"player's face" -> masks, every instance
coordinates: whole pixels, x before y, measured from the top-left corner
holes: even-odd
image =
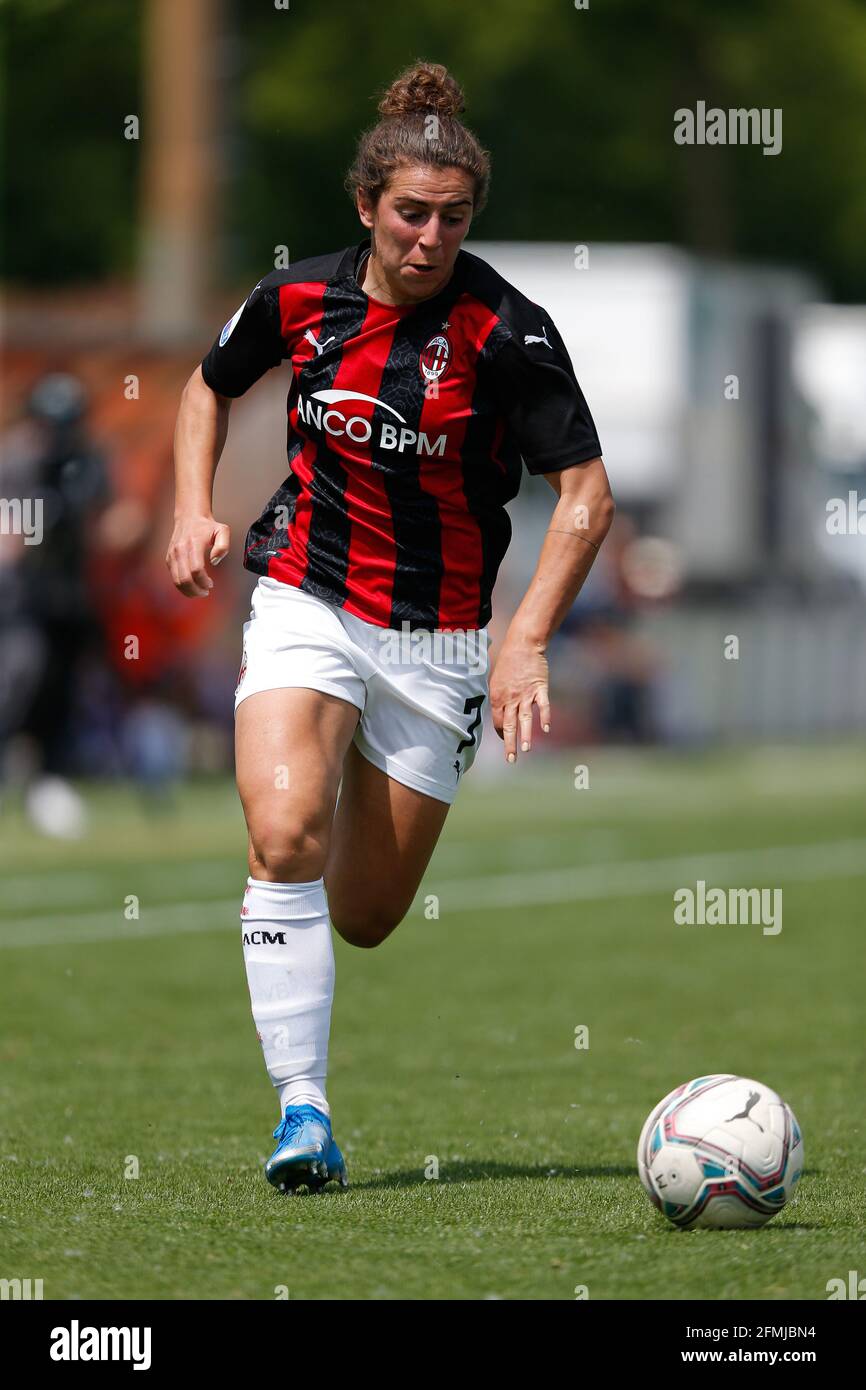
[[[363,223],[371,231],[373,248],[369,281],[365,280],[366,291],[379,299],[385,297],[381,291],[386,288],[395,303],[420,301],[438,293],[450,279],[457,254],[469,228],[473,207],[474,180],[461,169],[424,166],[399,166],[374,208],[361,197],[359,201],[359,214]]]

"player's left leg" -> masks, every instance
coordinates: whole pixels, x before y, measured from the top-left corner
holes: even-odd
[[[415,896],[446,819],[450,804],[399,782],[371,763],[352,743],[344,761],[342,787],[332,827],[329,853],[324,875],[332,926],[350,944],[370,948],[381,943],[404,918]]]
[[[427,640],[407,645],[395,629],[377,629],[343,613],[340,622],[375,669],[367,679],[364,709],[344,759],[342,788],[334,817],[324,875],[332,926],[350,943],[367,948],[382,943],[408,912],[436,845],[463,775],[471,768],[481,739],[483,707],[488,694],[486,632],[421,634]]]

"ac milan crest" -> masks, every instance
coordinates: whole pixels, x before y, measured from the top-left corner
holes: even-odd
[[[452,350],[449,340],[445,335],[440,333],[434,336],[426,343],[419,356],[419,365],[422,377],[427,381],[437,381],[444,375],[450,363]]]

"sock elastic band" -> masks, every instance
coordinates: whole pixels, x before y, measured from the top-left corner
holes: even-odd
[[[246,920],[287,920],[317,918],[327,914],[327,903],[323,878],[314,881],[297,883],[279,883],[248,878],[241,915]]]

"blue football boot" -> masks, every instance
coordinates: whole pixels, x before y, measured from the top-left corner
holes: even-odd
[[[316,1107],[306,1104],[298,1107],[287,1107],[284,1118],[273,1133],[277,1143],[275,1150],[265,1165],[265,1174],[269,1182],[284,1192],[291,1191],[305,1185],[310,1193],[318,1192],[328,1181],[337,1180],[342,1188],[348,1187],[346,1165],[340,1150],[332,1137],[330,1119]]]

